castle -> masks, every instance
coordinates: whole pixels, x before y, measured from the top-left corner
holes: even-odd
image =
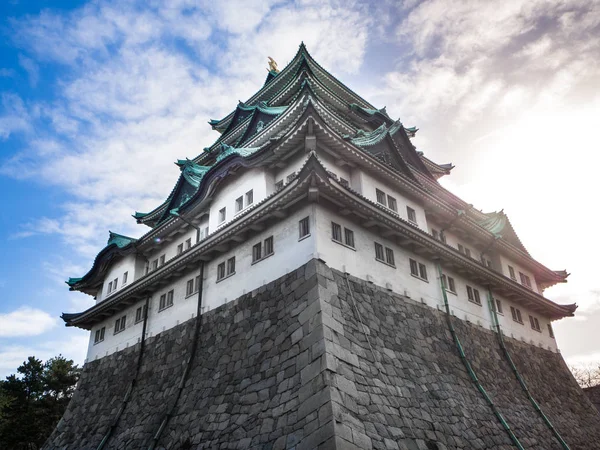
[[[567,280],[567,272],[552,270],[530,257],[504,212],[483,213],[443,188],[436,180],[451,173],[452,164],[437,164],[415,149],[410,140],[417,132],[364,100],[320,66],[302,44],[293,60],[279,72],[274,61],[260,90],[223,119],[209,121],[220,137],[195,158],[176,161],[182,173],[167,199],[152,211],[133,216],[150,230],[138,240],[113,233],[85,276],[68,280],[69,288],[94,296],[96,304],[84,312],[63,314],[66,325],[91,330],[85,372],[68,411],[47,443],[46,448],[386,448],[397,449],[490,448],[600,448],[600,417],[569,375],[554,338],[551,322],[573,315],[577,305],[560,305],[543,297],[544,289]]]

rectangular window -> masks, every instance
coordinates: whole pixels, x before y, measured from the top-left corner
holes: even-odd
[[[509,265],[508,267],[510,276],[510,278],[516,281],[517,280],[514,268],[513,267]]]
[[[482,257],[483,263],[486,267],[491,269],[492,267],[492,261],[488,259]]]
[[[333,240],[338,242],[342,242],[342,230],[340,225],[334,222],[331,223],[332,227],[332,238]]]
[[[418,277],[419,277],[419,273],[418,264],[415,260],[411,259],[409,259],[411,275]]]
[[[105,327],[100,328],[102,329],[96,330],[95,335],[94,342],[95,344],[103,341],[104,340],[105,332]]]
[[[481,301],[480,294],[478,290],[467,285],[467,290],[468,300],[479,305],[481,305]]]
[[[282,189],[283,187],[283,180],[282,180],[275,182],[275,187],[276,191],[278,191]]]
[[[539,332],[541,332],[541,327],[540,327],[538,319],[530,315],[529,317],[531,326],[531,328]]]
[[[349,181],[345,179],[340,177],[339,181],[340,183],[341,184],[346,187],[349,187]]]
[[[459,243],[458,246],[458,250],[459,252],[464,254],[465,253],[463,245]]]
[[[375,249],[375,256],[377,260],[384,261],[384,247],[380,244],[376,242],[374,243]]]
[[[179,255],[183,253],[183,243],[182,243],[177,246],[177,255]]]
[[[476,304],[481,305],[481,300],[479,292],[477,289],[474,289],[474,295],[475,299],[474,300]]]
[[[377,202],[385,206],[387,206],[386,203],[386,194],[378,189],[376,189],[376,194]]]
[[[221,263],[220,263],[217,268],[217,282],[225,277],[225,262]]]
[[[271,236],[264,240],[264,255],[265,257],[270,255],[273,254],[274,250],[273,241],[273,236]]]
[[[226,218],[226,207],[225,207],[219,210],[219,224],[225,222]]]
[[[145,306],[138,307],[136,311],[135,322],[136,323],[138,323],[144,319],[145,314],[146,310],[146,306],[144,305]]]
[[[165,263],[166,256],[165,255],[161,255],[159,261],[159,266],[163,266]]]
[[[262,243],[259,242],[253,246],[252,255],[252,261],[255,262],[261,259],[262,257]]]
[[[153,271],[157,269],[158,267],[158,259],[155,259],[152,263],[152,269]]]
[[[239,196],[235,201],[235,211],[236,213],[241,211],[243,208],[243,196]]]
[[[235,273],[235,257],[232,257],[227,260],[227,275],[231,275]]]
[[[432,228],[431,233],[434,239],[439,240],[439,234],[438,230],[434,229],[433,230]]]
[[[195,292],[198,292],[200,289],[200,276],[196,276],[195,279]]]
[[[427,270],[425,265],[421,263],[419,263],[419,275],[421,279],[426,280],[428,279],[427,274]]]
[[[414,224],[418,224],[417,223],[416,213],[414,209],[408,206],[406,207],[407,211],[408,220]]]
[[[246,206],[253,204],[253,190],[250,190],[245,194]]]
[[[448,243],[446,241],[446,237],[443,231],[440,231],[440,241],[444,243],[444,244]]]
[[[521,280],[521,284],[524,286],[528,287],[530,289],[532,288],[531,281],[529,277],[521,272],[519,272]]]
[[[113,281],[109,282],[108,287],[107,294],[110,294],[112,292],[112,288],[113,284],[112,282]]]
[[[446,290],[452,293],[456,294],[455,281],[452,277],[444,275],[442,275],[442,283]]]
[[[503,308],[502,303],[499,299],[495,299],[496,309],[498,314],[503,314]]]
[[[552,338],[556,337],[554,335],[553,329],[551,324],[547,324],[549,335]]]
[[[159,302],[159,311],[165,309],[166,305],[166,294],[162,294],[160,297]]]
[[[465,255],[470,258],[471,256],[471,251],[470,249],[465,247]]]
[[[344,230],[345,240],[345,244],[350,247],[354,248],[355,247],[354,238],[354,234],[352,230],[345,228]]]
[[[519,323],[523,324],[522,318],[520,310],[511,306],[510,309],[511,309],[511,313],[513,320]]]
[[[192,245],[192,241],[191,238],[190,238],[185,241],[185,248],[186,250],[190,249]]]
[[[113,281],[113,291],[116,290],[117,290],[118,278],[115,278]]]
[[[386,262],[391,265],[394,266],[395,266],[395,262],[394,253],[392,249],[386,247],[385,250],[386,258]]]
[[[467,292],[468,300],[473,301],[474,301],[474,298],[473,291],[472,287],[467,285],[466,288],[467,288]]]
[[[310,234],[309,217],[306,217],[299,221],[299,238],[302,238],[309,235]]]
[[[186,286],[186,297],[192,295],[194,292],[194,279],[191,279],[187,281]]]
[[[123,274],[123,278],[122,285],[125,285],[127,282],[128,277],[128,273],[127,271]]]
[[[116,320],[115,325],[114,334],[116,334],[124,330],[125,329],[126,321],[126,316],[124,316],[121,318]]]
[[[167,295],[166,306],[169,307],[173,305],[174,294],[174,290],[172,290],[167,293]]]
[[[395,212],[397,212],[397,202],[395,198],[389,195],[387,196],[388,204],[388,208],[394,211]]]

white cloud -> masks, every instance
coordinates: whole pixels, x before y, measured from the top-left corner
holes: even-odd
[[[19,55],[18,60],[21,67],[27,72],[29,79],[30,84],[32,87],[36,87],[39,80],[39,67],[32,59],[28,58],[23,55]]]
[[[39,309],[23,306],[16,310],[8,313],[0,313],[0,338],[16,337],[21,336],[33,336],[43,334],[56,326],[57,320],[49,314]]]

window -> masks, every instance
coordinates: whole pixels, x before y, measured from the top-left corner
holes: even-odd
[[[192,295],[194,292],[194,279],[191,279],[187,281],[186,286],[186,297]]]
[[[468,300],[481,306],[481,303],[480,294],[478,290],[467,285],[467,290]]]
[[[227,274],[228,276],[234,274],[235,272],[235,257],[232,257],[227,260]]]
[[[529,277],[521,272],[519,272],[521,280],[521,284],[529,288],[530,289],[532,288],[531,281]]]
[[[243,196],[239,196],[235,201],[235,211],[236,213],[240,212],[243,208]]]
[[[177,255],[179,255],[183,253],[183,243],[182,243],[177,246]]]
[[[186,250],[190,249],[192,245],[191,240],[191,238],[190,238],[185,241],[185,248]]]
[[[510,276],[510,278],[516,281],[517,280],[514,268],[513,267],[509,265],[508,267]]]
[[[226,218],[226,209],[225,207],[219,210],[219,224],[225,222]]]
[[[342,230],[340,225],[336,223],[333,222],[331,223],[332,227],[332,238],[333,240],[338,242],[342,242]]]
[[[510,309],[511,309],[511,313],[513,320],[519,323],[523,324],[521,313],[522,312],[518,309],[511,306]]]
[[[246,206],[253,204],[253,190],[249,190],[245,195],[246,202]]]
[[[165,255],[161,255],[159,261],[159,266],[163,266],[165,263]]]
[[[458,246],[458,250],[459,252],[464,254],[465,253],[463,245],[459,243]]]
[[[388,207],[395,212],[397,212],[397,202],[395,198],[389,195],[387,197],[388,203]]]
[[[253,246],[252,257],[252,261],[255,262],[260,260],[261,258],[262,260],[262,243],[259,242]]]
[[[146,306],[144,305],[145,306],[138,307],[136,311],[135,319],[135,323],[138,323],[143,320],[146,314]]]
[[[159,311],[163,310],[166,306],[166,294],[162,294],[160,297],[159,302]]]
[[[487,259],[482,256],[482,261],[484,266],[491,269],[492,267],[492,261],[488,259]]]
[[[112,292],[112,288],[113,284],[112,282],[113,281],[109,282],[108,287],[107,294],[110,294]]]
[[[411,274],[412,275],[425,281],[429,280],[428,279],[426,266],[423,264],[412,259],[409,259]]]
[[[346,187],[349,187],[349,181],[341,177],[340,178],[339,180],[340,184],[341,184]]]
[[[497,313],[503,315],[503,307],[502,303],[499,299],[495,299],[496,309]]]
[[[471,253],[470,249],[465,247],[465,255],[470,258],[471,257]]]
[[[265,257],[273,254],[274,253],[273,236],[271,236],[264,240],[264,255]]]
[[[276,191],[278,191],[282,189],[283,187],[283,180],[282,180],[275,182],[275,187]]]
[[[439,234],[438,230],[434,229],[433,230],[432,228],[431,233],[434,239],[439,240]]]
[[[407,211],[408,220],[414,224],[418,224],[417,223],[416,213],[414,209],[408,206],[406,207]]]
[[[442,275],[442,282],[445,289],[450,292],[456,294],[455,281],[452,277],[444,275]]]
[[[375,247],[375,256],[377,260],[384,261],[384,247],[380,244],[376,242],[374,243]]]
[[[113,281],[113,291],[117,290],[118,278],[115,278]]]
[[[306,217],[299,221],[299,238],[302,238],[307,236],[310,234],[309,217]]]
[[[157,269],[158,267],[158,259],[157,259],[152,262],[152,269],[153,271]]]
[[[94,343],[95,344],[101,342],[104,340],[105,332],[105,327],[100,328],[102,329],[96,330],[95,334]]]
[[[123,278],[122,285],[125,285],[127,282],[128,277],[128,273],[127,271],[123,274]]]
[[[296,176],[296,172],[291,173],[293,174],[288,175],[286,179],[287,183],[291,182],[295,177]]]
[[[446,237],[443,231],[440,231],[440,236],[439,234],[440,240],[440,241],[444,243],[445,245],[446,243]]]
[[[220,263],[217,268],[217,282],[225,277],[225,262],[221,263]]]
[[[554,335],[553,329],[551,324],[549,324],[551,323],[547,324],[547,326],[549,334],[550,337],[552,338],[556,337]]]
[[[539,332],[541,332],[541,330],[538,319],[530,315],[529,316],[529,317],[531,328]]]
[[[350,247],[354,248],[355,244],[354,243],[354,234],[352,230],[345,228],[344,230],[345,240],[345,244]]]
[[[167,305],[165,306],[169,307],[173,305],[174,291],[175,290],[172,290],[167,293]]]
[[[116,334],[124,330],[126,325],[126,316],[124,316],[121,318],[116,320],[115,324],[114,333],[115,334]]]
[[[395,262],[394,253],[392,249],[386,247],[385,249],[386,257],[386,261],[389,265],[394,266],[395,266]]]
[[[387,206],[386,203],[386,194],[378,189],[376,189],[376,194],[377,202],[385,206]]]

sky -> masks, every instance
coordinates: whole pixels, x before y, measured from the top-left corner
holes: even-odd
[[[82,311],[94,303],[90,296],[69,291],[64,280],[85,274],[108,237],[108,230],[136,237],[148,230],[131,217],[134,211],[148,212],[163,201],[179,177],[174,160],[194,157],[218,137],[206,121],[223,117],[263,85],[269,55],[283,67],[293,58],[302,40],[318,62],[356,92],[403,123],[420,129],[413,143],[432,160],[457,166],[441,184],[485,212],[504,209],[531,255],[551,269],[570,271],[569,283],[548,289],[544,295],[559,303],[578,303],[577,316],[555,323],[555,333],[563,355],[569,364],[589,364],[600,361],[600,256],[598,188],[600,161],[597,133],[600,123],[600,0],[508,0],[501,2],[454,0],[353,2],[326,0],[146,1],[4,0],[0,6],[0,199],[0,377],[13,372],[30,354],[45,360],[60,353],[83,364],[89,332],[63,326],[60,313]]]

